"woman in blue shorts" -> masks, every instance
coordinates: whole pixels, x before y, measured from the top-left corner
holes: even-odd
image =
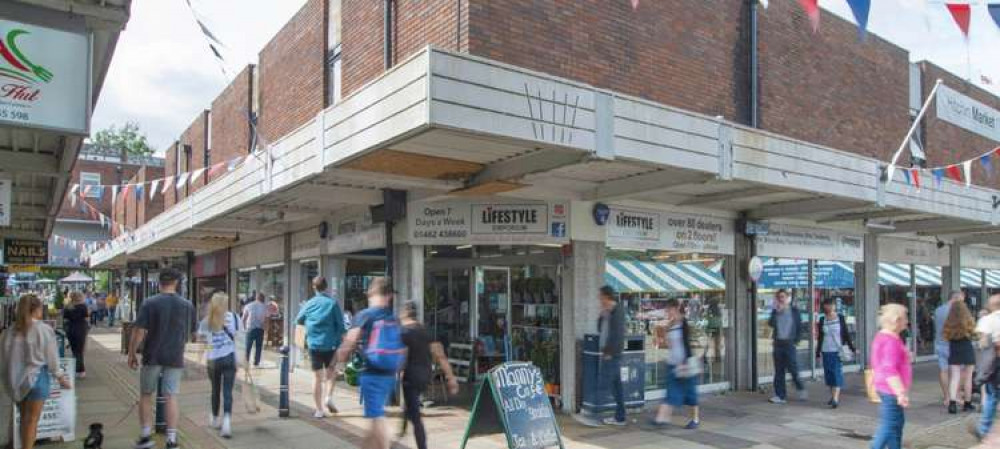
[[[834,409],[839,406],[841,390],[844,384],[842,361],[849,353],[851,358],[857,352],[851,339],[847,323],[844,316],[836,311],[836,306],[834,298],[825,298],[822,303],[823,314],[819,317],[816,356],[821,359],[824,372],[825,383],[830,389],[831,397],[827,405]],[[850,352],[845,354],[845,350]]]
[[[700,363],[693,354],[690,342],[690,327],[677,299],[669,299],[666,303],[667,322],[658,326],[664,330],[661,345],[665,343],[669,351],[666,378],[666,385],[667,395],[653,420],[654,425],[665,426],[670,424],[673,409],[685,406],[689,406],[689,420],[684,429],[697,429],[700,424],[700,412],[698,398],[698,374],[700,374]]]

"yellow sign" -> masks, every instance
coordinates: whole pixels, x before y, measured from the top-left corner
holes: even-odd
[[[12,264],[8,266],[8,271],[12,273],[37,273],[41,272],[41,267],[42,266],[38,265]]]

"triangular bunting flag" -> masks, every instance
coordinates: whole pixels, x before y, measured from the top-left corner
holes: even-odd
[[[971,175],[972,159],[967,161],[963,162],[963,170],[965,179],[965,183],[967,188],[971,186]]]
[[[225,166],[226,168],[226,162],[220,162],[213,165],[209,170],[207,176],[209,179],[213,179]]]
[[[950,165],[945,168],[946,175],[957,182],[963,182],[962,175],[962,171],[959,165]]]
[[[124,197],[128,195],[132,186],[132,184],[125,184],[122,189],[122,192],[121,192],[123,196]]]
[[[988,4],[988,10],[990,15],[999,28],[1000,26],[1000,3]]]
[[[163,179],[163,186],[161,192],[161,194],[165,195],[170,187],[174,180],[174,176],[170,176]]]
[[[848,3],[852,11],[858,25],[859,33],[859,38],[863,40],[866,34],[870,9],[871,5],[871,0],[848,0]]]
[[[118,192],[120,187],[116,185],[111,187],[112,195],[112,204],[116,204]]]
[[[70,190],[70,195],[72,196],[76,195],[76,194],[79,189],[79,184],[73,184]]]
[[[100,224],[102,228],[105,226],[105,217],[102,213],[100,216]]]
[[[911,185],[911,174],[910,170],[907,169],[902,171],[903,175],[904,175],[904,179],[907,185]]]
[[[87,197],[89,194],[91,190],[92,185],[85,185],[82,190],[81,195],[83,197]]]
[[[819,25],[820,19],[820,10],[818,4],[818,0],[799,0],[799,2],[805,11],[809,19],[814,33],[818,32]]]
[[[135,194],[136,200],[139,201],[143,198],[144,188],[144,184],[138,184],[136,185]]]
[[[759,2],[765,9],[768,8],[769,4],[769,1],[767,0],[759,0]]]
[[[918,190],[921,188],[921,177],[920,179],[921,174],[921,170],[915,168],[911,170],[914,183]]]
[[[946,6],[951,14],[956,24],[960,29],[966,39],[968,38],[971,18],[971,6],[967,3],[947,3]]]
[[[158,189],[157,188],[161,180],[159,179],[155,179],[157,180],[153,180],[150,186],[150,193],[149,198],[151,202],[153,200]]]
[[[191,179],[190,177],[189,183],[192,184],[194,183],[201,177],[205,170],[205,168],[199,168],[192,172]]]
[[[188,172],[184,172],[177,176],[175,188],[178,189],[183,188],[186,181],[189,175],[189,173]]]
[[[944,168],[936,168],[931,170],[933,175],[936,187],[940,188],[942,183],[945,172]]]
[[[240,162],[242,158],[235,158],[231,160],[230,160],[227,165],[227,171],[230,172],[234,170],[239,162]]]
[[[71,208],[75,208],[77,204],[77,196],[75,195],[71,195],[70,198],[71,204]]]

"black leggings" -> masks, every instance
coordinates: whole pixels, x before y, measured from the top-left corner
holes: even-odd
[[[418,449],[427,449],[426,434],[421,415],[421,406],[420,397],[426,388],[427,384],[422,382],[409,382],[404,379],[403,383],[404,407],[404,414],[403,429],[405,433],[406,422],[412,422],[414,429],[414,435]]]
[[[87,336],[87,331],[81,332],[70,332],[67,336],[72,354],[75,359],[76,367],[76,372],[79,373],[85,372],[84,355]]]
[[[220,395],[222,399],[223,414],[232,414],[233,393],[232,395],[235,380],[236,370],[235,353],[218,359],[208,361],[208,372],[211,384],[211,404],[213,416],[219,416],[220,400]]]

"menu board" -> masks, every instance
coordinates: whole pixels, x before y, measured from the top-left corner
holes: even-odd
[[[469,438],[473,436],[505,433],[509,449],[539,449],[555,447],[563,448],[560,432],[548,396],[545,391],[543,377],[540,369],[528,362],[511,362],[502,364],[491,369],[478,391],[465,435],[460,448],[464,449]]]

